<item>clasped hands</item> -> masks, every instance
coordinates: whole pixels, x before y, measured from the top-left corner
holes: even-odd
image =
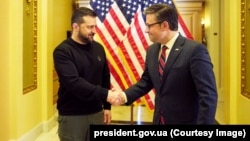
[[[124,91],[117,90],[114,88],[108,91],[107,101],[114,106],[119,106],[125,103],[125,97],[126,95],[122,92]]]

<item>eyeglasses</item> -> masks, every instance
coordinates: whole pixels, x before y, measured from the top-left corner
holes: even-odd
[[[159,21],[161,22],[157,22],[150,24],[146,24],[146,27],[149,29],[153,26],[157,24],[160,24],[164,21]]]

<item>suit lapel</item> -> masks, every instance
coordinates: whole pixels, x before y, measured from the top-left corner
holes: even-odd
[[[157,57],[154,57],[154,62],[153,63],[154,67],[153,71],[156,71],[152,74],[157,74],[155,78],[157,78],[157,82],[160,82],[160,78],[158,69],[159,61],[158,57],[159,53],[160,48],[161,50],[161,45],[159,44],[158,43],[155,47],[154,51],[154,55],[152,55]],[[157,85],[155,86],[160,86],[158,85]]]
[[[166,78],[169,72],[169,71],[172,67],[174,63],[178,57],[181,52],[183,48],[182,44],[183,44],[185,39],[180,35],[179,36],[173,46],[170,53],[169,54],[166,64],[165,68],[164,69],[163,76],[163,80],[162,80],[163,82]]]

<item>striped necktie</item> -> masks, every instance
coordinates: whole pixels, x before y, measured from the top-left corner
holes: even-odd
[[[169,49],[164,45],[161,49],[161,55],[160,55],[158,68],[160,79],[162,80],[163,71],[165,66],[166,54],[166,49]]]
[[[164,45],[161,49],[161,54],[159,60],[159,64],[158,68],[160,79],[161,81],[162,79],[163,71],[165,66],[166,58],[166,49],[169,49]],[[160,112],[160,124],[163,125],[165,124],[164,117],[162,116],[162,112]]]

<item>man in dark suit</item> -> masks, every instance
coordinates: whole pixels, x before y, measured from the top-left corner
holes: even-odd
[[[155,107],[153,120],[153,124],[215,124],[215,116],[217,104],[217,91],[213,67],[207,48],[204,45],[193,40],[188,39],[179,34],[178,29],[178,14],[176,9],[166,4],[156,4],[149,7],[145,10],[146,18],[146,32],[148,33],[149,37],[153,44],[149,46],[146,57],[145,68],[140,80],[135,84],[127,89],[123,93],[119,93],[119,97],[108,101],[114,105],[118,105],[126,103],[128,105],[133,103],[134,101],[148,93],[151,89],[155,89],[156,93],[155,98]],[[159,74],[159,63],[162,46],[167,46],[165,62],[165,66]]]

